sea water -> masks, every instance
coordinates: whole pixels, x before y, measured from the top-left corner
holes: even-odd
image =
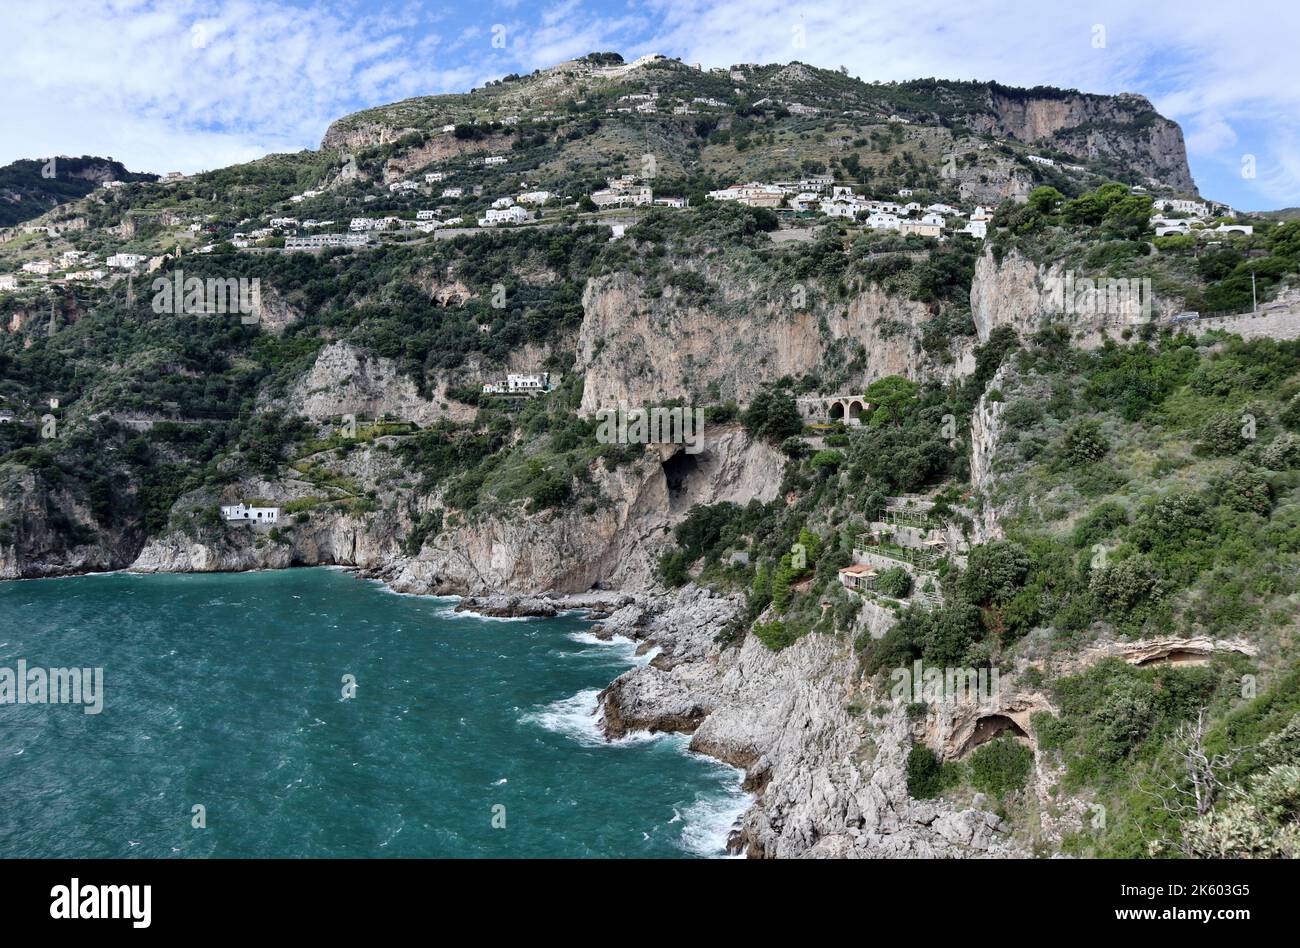
[[[749,802],[733,769],[689,752],[681,735],[605,742],[593,714],[599,689],[640,661],[631,642],[600,643],[579,614],[549,619],[501,620],[454,612],[452,599],[399,595],[344,570],[321,568],[234,574],[144,575],[118,574],[0,583],[0,669],[102,669],[102,711],[70,703],[0,703],[0,857],[698,857],[723,855],[728,830]]]

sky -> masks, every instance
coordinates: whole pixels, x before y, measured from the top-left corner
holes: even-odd
[[[1294,0],[908,0],[823,0],[806,4],[761,0],[463,0],[459,2],[400,0],[60,0],[56,3],[5,0],[0,6],[0,163],[59,154],[112,156],[134,171],[197,172],[280,152],[317,147],[328,123],[344,114],[413,96],[463,91],[512,72],[524,73],[597,50],[621,52],[626,60],[651,51],[709,66],[800,61],[880,81],[929,77],[992,80],[1015,86],[1051,85],[1098,93],[1139,92],[1183,128],[1194,178],[1203,194],[1247,211],[1300,205],[1300,88],[1296,67],[1300,4]]]

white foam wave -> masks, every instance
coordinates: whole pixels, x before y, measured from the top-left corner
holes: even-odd
[[[716,858],[726,856],[726,846],[730,833],[754,801],[754,796],[741,790],[738,784],[727,792],[710,794],[698,797],[682,814],[684,823],[680,839],[680,848],[695,855]]]

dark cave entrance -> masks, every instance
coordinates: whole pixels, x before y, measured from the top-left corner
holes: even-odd
[[[974,730],[962,750],[963,755],[979,746],[996,738],[1004,732],[1009,731],[1014,737],[1028,739],[1028,733],[1010,717],[1000,714],[994,714],[981,717],[977,720]]]
[[[687,489],[689,479],[700,470],[696,454],[687,454],[684,450],[680,450],[662,462],[662,467],[671,497],[675,499],[684,494]]]

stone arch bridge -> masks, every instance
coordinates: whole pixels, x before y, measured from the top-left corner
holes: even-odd
[[[861,423],[861,416],[872,407],[862,395],[838,394],[834,395],[813,395],[796,397],[796,402],[799,412],[808,424],[827,424],[839,421],[847,425],[857,425]]]

